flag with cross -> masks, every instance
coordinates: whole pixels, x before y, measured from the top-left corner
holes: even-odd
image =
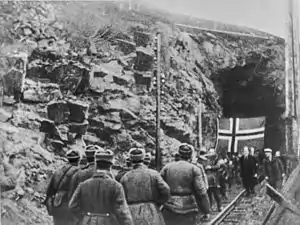
[[[217,146],[216,151],[223,153],[227,152],[228,153],[237,153],[241,152],[244,146],[252,147],[256,150],[261,150],[264,146],[264,141],[265,121],[265,117],[257,117],[255,118],[223,118],[218,120],[218,129]]]

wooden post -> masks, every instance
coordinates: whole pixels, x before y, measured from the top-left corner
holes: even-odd
[[[299,10],[298,0],[293,0],[292,8],[293,10],[292,19],[293,17],[293,27],[292,25],[293,33],[293,66],[294,80],[295,100],[295,113],[297,122],[296,129],[296,134],[297,139],[295,140],[298,159],[300,158],[300,89],[299,91],[300,85],[300,70],[299,72],[300,66],[300,50],[299,45],[300,47],[299,32],[299,15],[298,8]]]
[[[157,59],[156,78],[156,82],[157,86],[156,87],[156,167],[158,171],[161,169],[162,160],[161,160],[160,141],[160,114],[161,102],[160,104],[161,96],[161,82],[160,78],[161,74],[160,60],[161,60],[160,54],[161,48],[161,35],[158,33],[156,37],[157,41]]]
[[[288,0],[288,15],[286,39],[285,52],[286,66],[285,71],[286,75],[285,80],[285,107],[286,107],[285,111],[286,125],[285,129],[286,149],[286,153],[290,154],[294,154],[298,152],[296,149],[298,148],[298,140],[297,136],[298,136],[297,122],[296,117],[297,119],[297,107],[298,103],[297,102],[297,94],[298,80],[297,61],[297,54],[296,47],[299,52],[299,47],[294,45],[296,41],[297,32],[297,28],[294,23],[295,23],[295,12],[294,14],[295,6],[295,0]]]
[[[198,105],[198,147],[201,152],[202,149],[202,107],[201,109],[202,102],[201,98],[199,98]]]

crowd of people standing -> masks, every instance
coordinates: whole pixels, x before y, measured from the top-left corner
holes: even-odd
[[[129,149],[129,156],[126,160],[126,166],[115,175],[111,169],[114,162],[114,155],[112,151],[104,149],[98,146],[87,146],[85,151],[86,159],[86,165],[80,165],[80,157],[79,152],[72,150],[67,153],[68,163],[54,173],[48,185],[45,202],[48,212],[53,218],[55,225],[99,225],[171,225],[175,224],[180,225],[195,225],[200,211],[202,220],[208,220],[215,199],[217,211],[222,211],[222,200],[227,198],[227,191],[235,185],[243,184],[249,196],[254,193],[254,185],[262,179],[266,179],[274,188],[279,188],[286,173],[285,167],[278,154],[272,159],[272,149],[265,149],[265,157],[262,161],[257,153],[251,148],[245,147],[242,155],[221,155],[216,153],[214,149],[207,151],[200,151],[195,161],[193,145],[181,144],[173,161],[164,166],[160,172],[150,168],[152,156],[141,147]]]

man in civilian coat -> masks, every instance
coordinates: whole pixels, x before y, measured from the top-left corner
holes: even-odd
[[[257,167],[255,158],[251,155],[249,154],[249,150],[247,146],[245,146],[244,149],[243,155],[240,160],[240,173],[242,180],[243,185],[247,192],[247,196],[250,196],[250,194],[254,194],[254,187],[256,183],[257,179]]]

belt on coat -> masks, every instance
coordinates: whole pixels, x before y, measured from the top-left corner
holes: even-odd
[[[157,204],[153,201],[147,200],[149,201],[145,200],[140,200],[142,201],[128,201],[129,206],[130,205],[137,204],[142,204],[145,203],[143,204],[150,203]]]
[[[88,212],[84,214],[87,214],[85,215],[92,216],[105,217],[109,217],[110,215],[110,213],[94,213]]]
[[[171,196],[183,196],[181,197],[185,196],[189,196],[194,194],[190,193],[178,193],[174,192],[176,193],[171,193]]]

